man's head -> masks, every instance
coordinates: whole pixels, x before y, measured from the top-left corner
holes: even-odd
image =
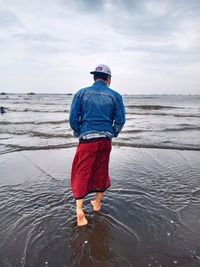
[[[92,71],[89,73],[94,75],[94,81],[101,80],[102,80],[108,85],[106,86],[110,86],[111,80],[111,72],[110,68],[107,65],[101,64],[97,66],[94,71]]]

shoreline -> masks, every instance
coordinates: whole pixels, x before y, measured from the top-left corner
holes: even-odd
[[[31,146],[29,147],[25,147],[17,145],[8,145],[0,144],[0,146],[6,146],[7,150],[1,152],[0,154],[2,155],[10,153],[26,151],[38,151],[45,150],[43,151],[49,150],[53,150],[71,148],[76,148],[78,144],[78,142],[73,142],[75,143],[70,143],[54,145],[50,145],[38,147]],[[200,151],[200,148],[196,147],[184,146],[180,146],[172,145],[174,146],[167,145],[139,144],[124,143],[116,141],[115,143],[115,140],[112,144],[113,147],[121,147],[134,148],[149,149],[168,150],[187,151],[196,151],[196,152]]]
[[[50,167],[59,162],[62,163],[62,169],[71,169],[71,165],[73,160],[78,143],[76,144],[66,144],[66,147],[58,145],[56,148],[51,146],[45,149],[44,147],[38,148],[35,147],[31,149],[29,148],[16,151],[12,151],[1,154],[0,163],[1,167],[0,174],[1,177],[11,174],[19,174],[25,170],[23,168],[19,169],[17,165],[17,161],[20,166],[26,163],[30,165],[26,167],[34,166],[34,161],[42,166],[43,169],[46,166],[50,166]],[[191,161],[191,154],[194,162],[199,162],[200,167],[200,151],[192,149],[185,150],[187,149],[164,148],[136,146],[132,147],[124,145],[113,144],[110,159],[110,170],[116,167],[118,162],[123,163],[123,168],[121,171],[127,172],[127,165],[129,168],[131,164],[135,165],[137,163],[135,161],[138,156],[139,169],[138,170],[139,172],[142,165],[150,164],[148,162],[149,159],[151,162],[155,156],[155,164],[158,156],[158,163],[160,158],[164,158],[170,161],[172,157],[179,161],[184,161],[187,157],[187,161]],[[14,169],[16,169],[17,173],[13,172],[13,168],[12,163],[16,161],[16,166],[14,166]],[[147,160],[147,155],[151,155],[151,157]],[[9,173],[4,174],[5,171]],[[65,178],[65,180],[67,176],[67,172]]]

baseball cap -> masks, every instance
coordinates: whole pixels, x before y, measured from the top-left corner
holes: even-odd
[[[104,73],[111,76],[111,72],[110,68],[106,65],[105,64],[101,64],[97,66],[94,71],[91,71],[90,74],[103,73]]]

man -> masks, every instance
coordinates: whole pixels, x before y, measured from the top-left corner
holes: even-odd
[[[4,107],[0,107],[1,113],[2,114],[6,113],[6,111]]]
[[[87,225],[88,222],[83,211],[83,205],[84,197],[89,193],[96,192],[96,198],[91,201],[94,211],[100,211],[101,207],[101,202],[103,197],[103,193],[110,185],[110,178],[108,172],[109,159],[111,148],[111,139],[118,136],[125,122],[125,111],[121,95],[115,91],[109,88],[111,81],[111,71],[109,67],[103,64],[100,64],[90,73],[94,75],[94,83],[92,86],[79,90],[75,95],[72,102],[69,121],[74,133],[74,136],[79,138],[79,142],[72,166],[71,179],[71,186],[74,198],[76,199],[76,205],[77,225],[80,226]]]

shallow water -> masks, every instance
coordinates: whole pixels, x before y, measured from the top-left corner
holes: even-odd
[[[58,267],[71,266],[80,267],[127,266],[140,267],[175,266],[196,267],[200,266],[200,186],[199,182],[200,174],[200,151],[188,151],[118,147],[114,147],[111,154],[110,171],[112,185],[110,189],[106,191],[101,213],[93,213],[90,202],[94,195],[88,195],[85,202],[85,211],[90,225],[81,228],[76,226],[74,203],[69,185],[70,170],[75,148],[43,151],[29,151],[15,152],[1,155],[0,162],[1,167],[0,172],[0,267],[32,267],[39,266]]]
[[[95,195],[88,195],[85,204],[85,210],[89,223],[87,227],[78,228],[76,224],[74,202],[70,189],[70,175],[71,165],[77,141],[72,135],[68,120],[72,95],[21,95],[9,94],[0,96],[1,106],[5,107],[7,113],[0,115],[0,267],[62,267],[66,266],[83,267],[131,266],[136,267],[169,267],[173,266],[190,267],[200,267],[200,137],[200,96],[124,96],[127,121],[119,138],[113,141],[113,148],[111,156],[110,169],[112,185],[105,194],[102,210],[99,214],[92,212],[90,201]]]

